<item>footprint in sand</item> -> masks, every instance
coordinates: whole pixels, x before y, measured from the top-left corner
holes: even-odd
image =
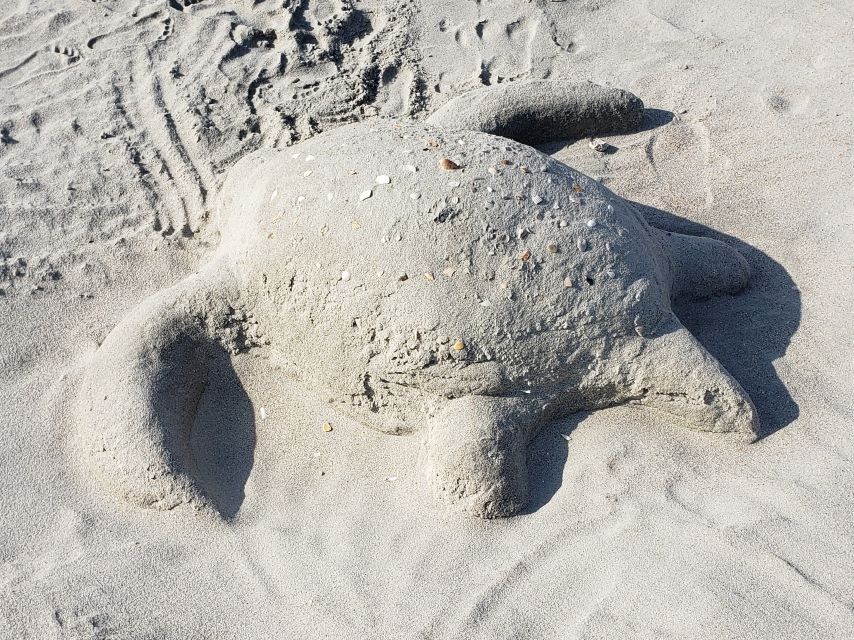
[[[174,28],[173,19],[159,9],[137,18],[132,14],[126,16],[127,20],[122,20],[116,28],[107,32],[92,37],[86,43],[87,48],[94,51],[101,52],[143,45],[166,40],[172,35]]]
[[[64,71],[77,64],[81,61],[81,54],[75,47],[54,44],[34,51],[9,67],[0,70],[0,88],[10,88],[20,83],[51,73],[58,73]]]

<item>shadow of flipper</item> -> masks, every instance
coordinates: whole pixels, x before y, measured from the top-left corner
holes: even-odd
[[[760,438],[766,437],[791,423],[799,416],[799,408],[776,373],[773,363],[783,356],[801,320],[801,297],[798,288],[784,267],[760,250],[738,239],[705,226],[655,208],[637,203],[632,203],[650,224],[663,230],[718,239],[737,249],[747,260],[752,271],[747,289],[734,296],[717,296],[702,301],[674,303],[673,310],[682,322],[703,345],[742,385],[753,401],[759,414]]]
[[[192,430],[190,447],[192,454],[195,478],[202,492],[221,516],[227,520],[234,519],[241,507],[245,497],[245,486],[253,467],[256,438],[256,419],[252,403],[236,373],[228,354],[223,351],[215,356],[208,379],[208,383],[199,403]]]

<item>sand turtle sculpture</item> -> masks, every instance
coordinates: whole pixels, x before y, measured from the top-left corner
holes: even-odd
[[[579,411],[635,402],[673,414],[686,426],[709,432],[757,433],[757,412],[743,389],[680,323],[671,310],[671,299],[737,292],[748,284],[748,264],[738,252],[721,241],[666,232],[651,227],[633,206],[599,183],[526,144],[637,130],[641,124],[644,104],[629,92],[595,85],[532,81],[479,90],[452,100],[424,122],[374,121],[343,126],[283,150],[260,150],[241,160],[228,172],[218,206],[221,247],[199,272],[147,299],[109,334],[88,365],[81,387],[78,430],[89,467],[103,484],[127,502],[166,510],[182,504],[214,508],[196,480],[189,442],[195,413],[217,353],[257,347],[275,352],[284,370],[363,424],[389,434],[421,433],[420,475],[438,501],[483,518],[519,514],[527,500],[526,447],[544,422]]]

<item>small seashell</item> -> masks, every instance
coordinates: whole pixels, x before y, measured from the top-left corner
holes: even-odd
[[[615,278],[616,277],[616,273],[612,270],[607,270],[606,273],[607,276],[611,278]]]
[[[577,183],[573,185],[572,190],[573,192],[577,193],[581,193],[583,190],[583,188]]]
[[[278,190],[276,189],[273,190],[270,200],[271,202],[276,198],[278,194]]]
[[[443,158],[440,162],[440,167],[444,170],[457,170],[461,167],[453,161],[447,158]]]
[[[508,159],[501,159],[499,163],[506,166],[512,164],[512,162]]]
[[[451,348],[455,351],[460,351],[464,349],[466,345],[463,341],[458,339],[454,343]]]
[[[539,195],[535,194],[534,193],[531,197],[533,204],[537,205],[542,204],[543,200]]]
[[[558,226],[562,228],[566,227],[568,223],[567,222],[567,221],[562,219],[562,220],[559,221],[559,225]]]
[[[516,233],[517,239],[524,239],[529,234],[528,230],[523,228],[524,227],[518,227]]]
[[[488,300],[484,300],[479,303],[481,307],[490,307],[491,305],[491,304]]]
[[[602,153],[606,152],[610,148],[610,144],[600,139],[596,138],[591,138],[588,143],[590,148],[598,152]]]
[[[525,262],[529,261],[532,255],[530,251],[526,249],[521,255],[520,258],[523,262]]]
[[[589,228],[593,228],[597,226],[597,221],[594,219],[589,219],[586,223],[586,224]]]
[[[429,280],[430,281],[434,281],[435,277],[433,273],[431,272],[425,272],[423,275],[425,279]]]
[[[422,194],[414,192],[412,193],[410,193],[410,197],[412,200],[416,200],[420,198]]]
[[[406,164],[402,167],[406,170],[412,172],[416,172],[418,168],[414,165],[410,164]]]
[[[547,249],[549,253],[554,254],[558,253],[559,248],[556,242],[549,242],[547,245]]]
[[[333,431],[333,429],[332,425],[328,422],[324,422],[322,426],[322,430],[327,433]]]
[[[296,153],[291,154],[291,156],[293,159],[297,159],[300,155],[300,153],[298,152]]]
[[[566,288],[570,288],[574,287],[574,283],[572,279],[568,277],[567,276],[564,280],[564,287]]]
[[[579,251],[583,252],[587,250],[588,248],[588,244],[587,240],[583,238],[579,238],[576,243],[579,250]]]
[[[460,186],[462,184],[458,181],[454,180],[448,182],[448,186],[451,188],[456,188]]]
[[[311,176],[312,172],[311,170],[308,170],[303,173],[304,178],[305,177]]]
[[[304,160],[307,162],[311,161],[315,159],[315,156],[311,155],[307,155]]]
[[[405,281],[408,279],[408,275],[405,273],[400,273],[398,276],[398,281]]]
[[[389,184],[391,180],[390,181],[390,176],[382,174],[384,175],[378,175],[376,178],[376,183],[379,184]]]
[[[342,270],[340,277],[341,281],[347,282],[351,279],[351,275],[350,271],[346,270],[344,270],[343,272]]]
[[[373,196],[372,191],[373,190],[367,189],[369,190],[363,191],[360,195],[358,200],[363,201]]]
[[[447,268],[443,269],[443,273],[445,276],[449,278],[453,276],[456,270],[452,267],[445,267]]]
[[[358,220],[355,220],[351,221],[351,227],[353,230],[357,230],[361,228],[361,224]]]
[[[267,413],[265,407],[260,407],[260,409],[259,411],[261,419],[264,420],[267,418]]]
[[[490,167],[489,166],[488,171],[491,175],[496,176],[498,172],[496,168],[494,167]]]

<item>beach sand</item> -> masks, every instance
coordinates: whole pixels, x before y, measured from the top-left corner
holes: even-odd
[[[289,2],[8,0],[0,10],[0,639],[373,638],[850,638],[854,632],[854,360],[854,119],[854,13],[847,2],[681,3],[658,0],[555,2]],[[547,425],[528,450],[533,500],[524,515],[486,522],[442,510],[423,493],[415,470],[419,438],[372,432],[331,409],[315,391],[282,377],[259,352],[238,355],[211,382],[200,403],[192,444],[200,476],[229,506],[231,519],[219,520],[186,510],[146,511],[112,499],[89,476],[76,442],[75,402],[84,369],[109,331],[147,296],[179,281],[202,265],[220,241],[211,220],[225,171],[253,149],[283,147],[349,121],[387,116],[421,119],[466,89],[527,78],[587,80],[631,90],[649,109],[642,132],[605,138],[617,150],[602,155],[584,141],[547,143],[542,149],[640,205],[663,227],[730,241],[749,260],[754,276],[746,292],[677,306],[679,318],[744,387],[755,403],[763,426],[757,443],[688,430],[662,414],[630,406],[584,413]]]

